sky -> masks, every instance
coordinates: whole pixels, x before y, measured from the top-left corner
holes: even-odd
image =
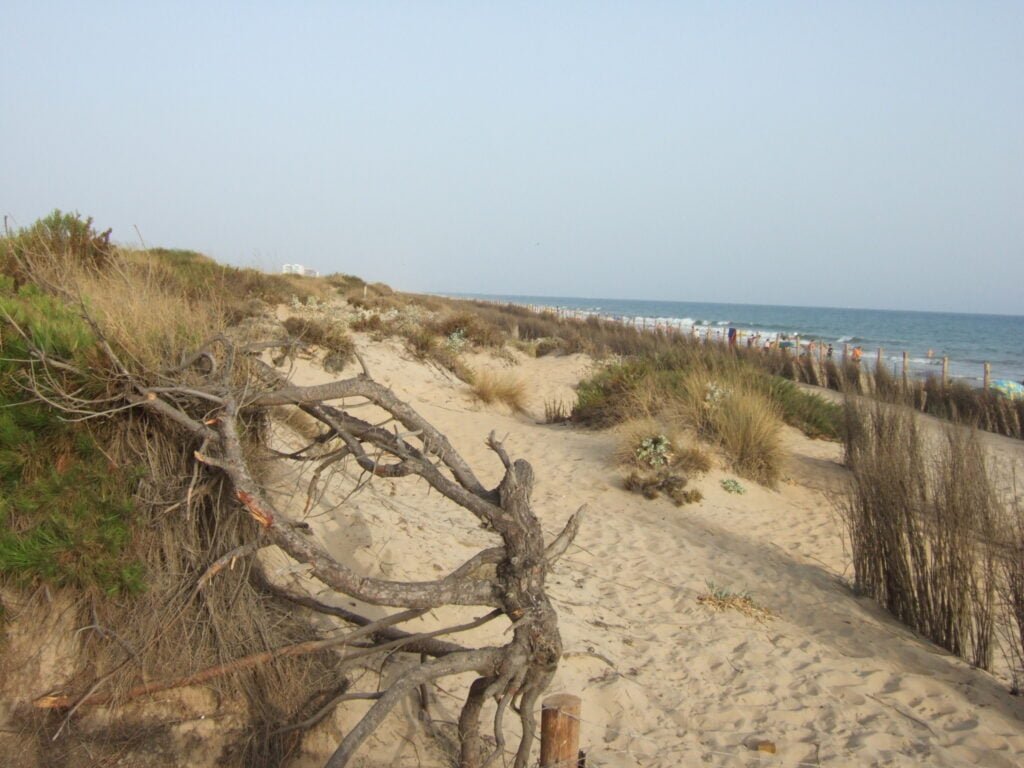
[[[277,270],[284,262],[356,275],[404,290],[1007,313],[1024,314],[1024,2],[551,2],[47,3],[6,0],[0,54],[0,212],[24,227],[56,208],[88,214],[119,242],[196,249],[227,263]]]

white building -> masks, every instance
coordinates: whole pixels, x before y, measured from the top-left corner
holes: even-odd
[[[282,268],[282,274],[294,274],[311,277],[318,277],[319,275],[318,271],[314,269],[304,267],[300,264],[284,264]]]

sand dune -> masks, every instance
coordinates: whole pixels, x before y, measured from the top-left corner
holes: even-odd
[[[831,497],[845,481],[838,444],[811,441],[789,429],[784,438],[790,457],[785,478],[776,492],[742,480],[746,494],[727,493],[719,481],[734,475],[716,468],[695,483],[706,499],[682,508],[625,492],[612,461],[612,435],[538,423],[546,400],[573,400],[572,385],[590,366],[586,357],[520,358],[511,369],[528,383],[528,414],[474,402],[467,386],[445,372],[410,359],[395,343],[359,342],[372,373],[442,429],[488,484],[498,481],[501,467],[482,442],[491,430],[505,436],[510,454],[530,460],[538,477],[533,506],[551,536],[581,504],[590,510],[576,543],[550,576],[550,593],[559,612],[566,653],[551,690],[582,696],[582,742],[592,766],[767,765],[1014,766],[1024,764],[1024,701],[1008,695],[1004,681],[974,669],[908,631],[848,587],[848,563]],[[319,537],[340,556],[372,573],[397,578],[433,578],[492,540],[467,513],[445,504],[421,483],[376,481],[331,514],[310,519]],[[444,765],[442,751],[424,739],[411,707],[395,714],[359,757],[365,766]],[[697,601],[709,584],[748,594],[775,617],[762,622],[735,611],[717,612]],[[305,765],[318,765],[361,710],[350,707],[307,739]],[[434,706],[437,719],[454,721],[468,678],[445,682]],[[314,365],[299,363],[295,379],[308,384],[328,377]],[[479,354],[469,362],[475,367],[509,368],[509,362]],[[475,612],[455,609],[424,619],[423,626]],[[478,629],[474,642],[501,638],[504,626]],[[775,743],[774,755],[750,749],[757,739]]]

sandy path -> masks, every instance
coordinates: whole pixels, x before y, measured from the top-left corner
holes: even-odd
[[[649,501],[626,492],[610,460],[614,440],[608,434],[537,424],[535,419],[472,402],[466,387],[446,374],[408,359],[391,343],[364,346],[372,371],[444,431],[489,484],[499,479],[501,469],[482,443],[490,429],[506,435],[511,454],[531,460],[537,476],[534,508],[551,535],[581,503],[590,508],[577,544],[551,574],[550,591],[559,612],[566,654],[551,691],[569,691],[583,697],[582,739],[592,766],[769,765],[1014,766],[1024,764],[1024,702],[1008,695],[1000,680],[971,668],[890,620],[868,600],[854,597],[843,578],[847,562],[829,495],[843,480],[837,444],[810,441],[789,430],[785,441],[792,455],[786,479],[775,492],[744,481],[745,495],[725,493],[718,481],[731,475],[716,469],[696,483],[706,500],[680,509],[665,500]],[[317,523],[318,534],[341,555],[372,571],[394,577],[433,577],[491,541],[464,512],[443,506],[422,488],[380,483]],[[531,384],[530,410],[537,416],[547,399],[571,396],[571,384],[587,366],[583,358],[524,359],[514,370]],[[406,711],[363,754],[364,765],[429,765],[440,758],[416,736],[417,727]],[[709,582],[750,595],[777,617],[765,624],[734,611],[716,613],[696,601]],[[311,759],[341,733],[336,724],[307,741]],[[775,742],[777,754],[754,753],[747,745],[758,738]],[[454,700],[440,697],[439,719],[455,717]],[[475,366],[503,368],[508,364],[479,356]],[[322,372],[301,369],[296,378],[322,379]],[[500,640],[500,626],[477,634]],[[469,678],[445,687],[457,695]]]

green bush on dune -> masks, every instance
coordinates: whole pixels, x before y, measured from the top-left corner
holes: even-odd
[[[79,362],[85,370],[94,359],[95,336],[83,320],[65,304],[29,285],[15,291],[11,278],[0,276],[0,419],[0,575],[24,584],[45,582],[52,585],[97,588],[109,593],[139,590],[142,584],[142,566],[126,554],[133,508],[132,490],[138,474],[131,468],[112,466],[86,424],[70,423],[35,396],[30,346],[46,355]],[[77,379],[73,383],[81,397],[97,396],[96,383]]]
[[[783,379],[770,374],[730,354],[681,340],[677,349],[648,355],[644,354],[607,365],[578,387],[578,400],[572,416],[577,423],[604,428],[641,415],[657,415],[693,429],[704,438],[718,443],[740,474],[770,485],[777,481],[782,458],[779,429],[783,421],[797,427],[810,436],[835,438],[840,435],[841,409]]]

